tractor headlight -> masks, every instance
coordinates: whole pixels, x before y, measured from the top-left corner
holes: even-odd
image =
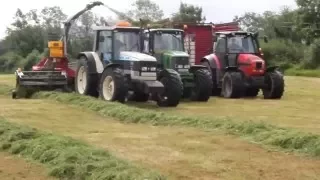
[[[184,65],[185,70],[186,69],[189,69],[190,67],[190,65]]]
[[[144,71],[148,71],[148,67],[142,67],[141,70]]]
[[[150,70],[152,71],[156,71],[156,67],[151,67]]]

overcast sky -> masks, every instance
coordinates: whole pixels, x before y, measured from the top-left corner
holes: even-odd
[[[208,22],[227,22],[232,20],[235,15],[240,15],[247,11],[252,11],[260,13],[267,10],[278,11],[280,7],[285,5],[290,7],[295,8],[295,0],[180,0],[152,0],[155,2],[163,9],[164,13],[168,16],[178,11],[179,6],[180,2],[190,3],[195,5],[202,6],[203,10]],[[84,8],[87,3],[91,2],[91,0],[47,0],[9,0],[2,3],[0,7],[0,39],[4,37],[6,28],[13,20],[12,18],[14,15],[17,8],[21,8],[23,12],[27,12],[31,9],[41,9],[46,6],[60,6],[67,15],[72,15],[81,9]],[[131,3],[135,0],[100,0],[103,2],[116,9],[120,11],[124,11],[130,9]],[[103,7],[96,7],[92,11],[100,15],[113,16],[113,13]]]

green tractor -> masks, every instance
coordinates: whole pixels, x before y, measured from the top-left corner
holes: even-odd
[[[143,52],[151,55],[155,57],[158,61],[158,69],[173,69],[179,73],[183,83],[183,93],[182,98],[188,98],[194,101],[206,101],[210,98],[213,86],[212,77],[209,70],[205,66],[199,65],[191,65],[189,61],[189,54],[185,52],[183,33],[183,30],[178,29],[164,28],[158,28],[152,29],[148,28],[148,29],[144,31],[144,46]]]

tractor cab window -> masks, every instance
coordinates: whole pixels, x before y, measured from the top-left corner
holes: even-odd
[[[226,52],[226,42],[225,38],[221,37],[219,37],[218,36],[217,41],[215,44],[215,49],[216,49],[215,51],[219,53],[223,53]]]
[[[119,51],[117,52],[124,51],[132,51],[139,52],[140,46],[139,32],[121,31],[115,31],[114,41],[114,45],[115,51]]]
[[[98,36],[97,53],[101,56],[99,57],[103,59],[102,60],[106,62],[110,60],[111,59],[112,45],[112,41],[111,37],[112,33],[111,31],[100,31],[99,33],[98,31]]]
[[[251,36],[243,35],[236,35],[236,36],[228,38],[228,47],[229,53],[256,53],[257,51],[255,45],[254,47],[254,42],[252,37]]]
[[[154,46],[153,48],[155,52],[158,51],[168,50],[177,51],[184,51],[182,33],[180,32],[159,32],[159,31],[154,34]]]

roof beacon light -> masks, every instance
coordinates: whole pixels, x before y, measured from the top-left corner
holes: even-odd
[[[189,28],[188,27],[186,24],[182,27],[185,29]]]
[[[117,23],[116,26],[121,27],[130,27],[131,25],[132,24],[126,21],[121,21]]]

